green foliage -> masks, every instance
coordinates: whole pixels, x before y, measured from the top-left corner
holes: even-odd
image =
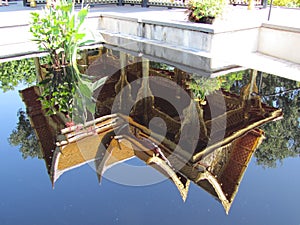
[[[238,82],[239,81],[243,80],[244,76],[245,75],[246,75],[248,71],[238,71],[240,72],[235,72],[222,76],[217,79],[219,79],[221,83],[221,87],[225,90],[230,91],[234,84]]]
[[[75,92],[75,87],[74,82],[77,81],[76,77],[72,79],[72,76],[69,75],[75,73],[71,71],[74,68],[70,67],[63,67],[65,68],[56,69],[50,68],[46,71],[46,75],[44,80],[39,84],[43,90],[40,97],[43,107],[46,111],[48,115],[55,114],[57,111],[72,115],[73,105],[73,99]]]
[[[14,146],[20,146],[19,150],[22,154],[22,157],[25,159],[29,157],[34,158],[34,157],[41,158],[43,157],[43,155],[39,145],[35,134],[33,128],[32,128],[28,119],[25,112],[20,109],[17,114],[19,119],[19,121],[17,124],[17,128],[12,131],[8,140],[11,145]]]
[[[282,163],[284,158],[291,157],[297,157],[300,153],[300,124],[299,117],[300,113],[299,109],[300,95],[300,83],[295,81],[285,79],[267,74],[263,74],[262,82],[260,88],[263,101],[270,105],[283,109],[284,117],[282,120],[266,124],[262,128],[266,134],[266,138],[262,143],[255,153],[256,161],[258,165],[262,165],[264,167],[276,167],[278,163]]]
[[[32,12],[30,31],[33,35],[34,39],[42,50],[48,51],[50,54],[53,66],[57,68],[70,63],[76,61],[76,55],[79,46],[91,41],[84,41],[84,37],[86,36],[85,30],[83,24],[87,15],[88,11],[87,7],[82,8],[78,13],[75,12],[74,3],[70,0],[59,0],[54,2],[53,3],[53,7],[46,8],[40,12]]]
[[[193,94],[195,99],[201,102],[203,102],[204,101],[206,96],[221,88],[226,89],[224,90],[230,91],[234,84],[239,81],[243,80],[244,75],[248,72],[246,71],[239,71],[241,72],[236,72],[215,78],[209,78],[198,76],[194,76],[188,84],[188,88],[192,91]]]
[[[275,6],[279,6],[294,7],[300,7],[300,0],[273,0],[273,3],[271,3]],[[269,3],[270,5],[270,0]]]
[[[79,111],[83,113],[81,117],[84,121],[87,117],[87,109],[93,114],[95,110],[89,105],[92,101],[92,92],[91,83],[86,75],[80,74],[77,64],[77,57],[79,46],[86,44],[90,42],[94,42],[94,40],[84,40],[87,31],[83,25],[89,9],[85,7],[76,12],[74,7],[75,3],[70,0],[58,0],[52,2],[52,7],[46,8],[41,12],[35,12],[31,13],[32,17],[30,31],[33,35],[34,39],[42,50],[49,52],[50,58],[50,66],[47,70],[45,79],[40,84],[43,90],[41,97],[43,106],[47,110],[48,114],[55,114],[57,111],[65,113],[71,117],[74,110],[74,97],[79,97],[80,104],[75,107],[81,107]]]
[[[189,20],[193,22],[197,22],[201,21],[202,18],[206,17],[210,17],[215,18],[219,16],[223,13],[224,8],[226,4],[226,1],[222,0],[190,0],[188,4],[187,11]]]
[[[188,84],[188,87],[192,92],[194,96],[195,100],[199,101],[203,103],[204,103],[205,99],[206,96],[214,92],[215,91],[220,89],[221,85],[221,83],[219,79],[215,78],[208,78],[200,76],[194,76]]]
[[[30,85],[34,83],[35,83],[36,79],[34,61],[33,59],[21,59],[23,60],[12,61],[0,63],[0,88],[5,92],[9,90],[13,90],[14,88],[15,87],[22,83],[26,85]]]

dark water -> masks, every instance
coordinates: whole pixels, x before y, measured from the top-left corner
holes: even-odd
[[[199,185],[191,182],[185,203],[171,179],[166,179],[158,170],[146,165],[139,157],[133,157],[106,170],[99,185],[94,159],[87,157],[84,163],[78,164],[69,161],[76,160],[72,154],[67,158],[70,165],[77,165],[67,169],[56,181],[53,189],[49,167],[51,152],[43,153],[49,157],[45,160],[33,156],[43,155],[32,150],[39,147],[29,138],[24,138],[29,147],[20,150],[21,145],[13,146],[7,141],[20,120],[17,114],[20,108],[24,111],[29,110],[22,100],[18,91],[25,89],[27,85],[20,84],[12,90],[0,93],[2,110],[1,117],[1,149],[0,154],[1,176],[0,224],[158,224],[277,224],[300,225],[299,206],[299,191],[300,186],[299,167],[299,104],[299,83],[259,72],[256,78],[258,93],[251,93],[255,97],[260,94],[260,100],[276,110],[281,108],[285,117],[277,121],[271,121],[258,127],[265,132],[265,138],[256,150],[245,171],[243,178],[237,185],[238,189],[227,216],[221,203]],[[161,90],[172,91],[175,80],[173,67],[143,60],[128,56],[134,63],[126,66],[127,79],[132,85],[132,99],[136,99],[144,82],[132,83],[143,76],[141,65],[149,65],[150,71],[156,71],[171,82],[166,84],[150,80],[152,93],[156,93],[156,108],[178,121],[190,101],[184,102],[184,93],[173,92],[171,98],[164,96],[157,97]],[[89,74],[99,78],[111,73],[105,87],[97,90],[98,103],[95,117],[109,114],[111,107],[102,104],[105,100],[116,96],[115,87],[123,71],[115,70],[114,63],[119,63],[118,53],[110,53],[111,60],[105,57],[90,63]],[[143,105],[130,111],[130,117],[140,124],[176,142],[176,138],[173,131],[168,130],[170,124],[165,127],[160,125],[165,123],[160,120],[145,119],[145,101]],[[222,88],[235,96],[240,96],[240,89],[251,82],[251,71],[247,70],[222,78]],[[200,84],[207,87],[210,97],[219,89],[221,84],[214,80],[203,79]],[[212,128],[208,128],[211,135],[210,139],[203,138],[197,142],[197,149],[206,148],[209,144],[209,140],[222,141],[212,135]],[[245,126],[240,123],[229,129],[228,121],[223,138],[235,134]],[[181,75],[175,82],[182,87],[186,85],[183,81],[192,81],[191,75],[184,74],[184,80]],[[204,102],[204,121],[215,119],[212,111],[208,113]],[[170,100],[173,106],[179,102],[179,110],[176,114],[167,101],[162,101],[163,97]],[[194,90],[193,95],[200,97],[201,93]],[[193,146],[190,142],[186,141],[182,146]],[[126,96],[125,107],[131,104]],[[206,100],[207,104],[213,109],[213,103]],[[197,75],[194,81],[200,81]],[[188,175],[181,171],[183,177]],[[147,142],[140,142],[147,146]],[[139,104],[134,100],[134,105]],[[190,135],[194,132],[186,132]]]

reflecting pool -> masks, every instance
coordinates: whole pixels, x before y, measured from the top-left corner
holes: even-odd
[[[300,121],[299,117],[300,86],[298,82],[251,70],[236,71],[216,78],[209,78],[161,63],[152,61],[139,55],[133,55],[104,47],[83,52],[78,62],[79,70],[89,77],[71,98],[66,91],[57,84],[49,93],[44,81],[55,74],[45,67],[45,59],[30,59],[0,64],[1,103],[3,107],[1,119],[1,175],[2,181],[0,214],[1,224],[181,224],[300,224],[298,209],[300,181],[298,173],[300,148]],[[86,100],[87,91],[88,86],[93,98]]]

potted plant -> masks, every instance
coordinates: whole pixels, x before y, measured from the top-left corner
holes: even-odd
[[[46,74],[40,84],[42,90],[41,99],[44,108],[50,115],[60,111],[65,114],[67,118],[72,118],[72,114],[75,110],[74,106],[75,102],[82,108],[76,111],[81,111],[86,119],[86,110],[92,101],[92,89],[89,87],[90,83],[86,75],[80,73],[77,64],[77,58],[79,47],[91,42],[95,42],[95,40],[84,40],[87,32],[84,26],[84,22],[88,12],[88,7],[81,7],[80,11],[75,11],[75,3],[71,0],[51,0],[41,12],[31,12],[32,18],[29,31],[33,34],[34,40],[38,45],[40,49],[49,53],[49,62],[46,67]],[[94,109],[90,106],[89,110],[93,113]]]
[[[187,12],[189,21],[194,22],[202,23],[211,24],[214,22],[215,18],[221,15],[224,9],[225,5],[225,0],[190,0],[187,6]]]

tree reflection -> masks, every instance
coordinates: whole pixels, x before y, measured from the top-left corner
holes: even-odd
[[[29,85],[33,84],[36,80],[35,69],[34,60],[32,59],[21,59],[23,60],[12,61],[0,63],[0,89],[1,89],[5,92],[9,90],[14,90],[14,86],[15,87],[22,83],[28,86]]]
[[[285,158],[298,156],[300,152],[300,124],[299,119],[300,113],[299,109],[300,101],[300,83],[296,81],[286,79],[269,74],[259,73],[260,75],[257,80],[257,84],[259,88],[259,94],[261,97],[263,102],[274,107],[283,109],[284,115],[284,119],[263,125],[263,129],[265,132],[266,138],[255,152],[254,156],[255,156],[257,165],[265,167],[275,168],[277,165],[282,163]],[[249,70],[231,73],[231,76],[223,76],[228,82],[224,82],[222,87],[234,93],[239,93],[241,87],[245,85],[247,80],[246,77],[249,76]],[[233,79],[240,77],[237,75],[242,75],[243,79]],[[233,83],[232,80],[236,80]]]
[[[13,130],[8,140],[11,145],[14,146],[20,146],[18,150],[22,153],[22,157],[25,159],[29,157],[34,158],[36,157],[40,159],[44,156],[43,155],[37,140],[36,136],[28,118],[27,117],[25,112],[21,109],[18,112],[18,117],[19,121],[18,121],[16,129]]]
[[[250,76],[250,70],[245,70],[247,71],[241,71],[235,72],[222,76],[221,76],[218,78],[221,82],[221,87],[227,91],[229,91],[238,94],[241,87],[247,84],[247,79],[243,79],[247,76]]]
[[[277,107],[282,108],[284,113],[284,119],[273,123],[264,124],[263,128],[266,133],[266,140],[261,145],[255,154],[257,164],[266,167],[276,167],[285,158],[298,156],[300,152],[300,124],[299,119],[300,83],[295,81],[285,79],[267,74],[263,74],[260,81],[260,93],[264,102],[270,105]]]
[[[249,73],[248,71],[239,71],[222,76],[213,78],[198,76],[200,75],[194,75],[188,84],[189,89],[193,92],[195,99],[201,102],[204,102],[206,96],[220,89],[221,88],[227,91],[231,91],[235,89],[238,90],[244,85],[246,85],[248,79],[244,79],[244,83],[242,85],[240,81],[243,80],[243,77]],[[235,93],[239,94],[239,92],[235,90],[234,94]]]

